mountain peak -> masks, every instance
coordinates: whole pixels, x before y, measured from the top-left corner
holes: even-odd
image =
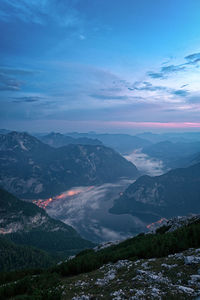
[[[0,151],[18,151],[22,152],[26,151],[27,152],[37,147],[41,144],[42,144],[38,139],[30,135],[26,132],[19,132],[13,131],[7,134],[0,134]]]

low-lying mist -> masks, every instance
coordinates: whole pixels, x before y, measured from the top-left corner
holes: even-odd
[[[109,183],[93,187],[78,187],[81,192],[70,197],[61,197],[56,200],[51,202],[46,208],[48,214],[53,217],[62,221],[74,227],[83,237],[96,242],[101,242],[119,240],[124,239],[144,230],[145,224],[139,219],[128,214],[118,215],[110,214],[109,210],[113,205],[113,201],[118,197],[120,193],[124,191],[132,181],[128,180],[123,180],[116,183]]]
[[[166,170],[162,161],[161,160],[157,160],[148,156],[147,154],[141,153],[143,152],[139,149],[131,153],[131,154],[124,156],[125,158],[133,163],[142,174],[150,175],[151,176],[155,176],[162,175]]]
[[[75,187],[52,198],[36,201],[38,206],[45,208],[48,214],[52,217],[60,220],[73,227],[85,238],[95,242],[102,242],[120,240],[127,238],[145,230],[146,225],[138,218],[127,214],[117,215],[109,213],[109,209],[113,206],[114,200],[118,198],[120,195],[134,180],[122,180],[115,183],[108,183],[101,185],[83,187],[85,186]],[[124,157],[135,164],[139,171],[143,174],[154,176],[160,175],[164,173],[165,169],[162,161],[154,159],[138,150]]]

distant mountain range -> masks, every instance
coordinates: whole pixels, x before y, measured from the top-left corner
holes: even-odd
[[[165,167],[170,168],[184,167],[190,164],[195,163],[195,160],[193,163],[193,156],[198,156],[197,152],[198,153],[200,153],[200,141],[182,142],[163,141],[143,148],[142,152],[153,158],[160,160],[164,163]]]
[[[167,133],[161,134],[145,133],[134,136],[126,134],[99,134],[90,132],[92,133],[70,133],[66,136],[58,133],[52,133],[39,138],[40,140],[52,146],[57,147],[71,143],[74,144],[80,143],[81,144],[103,144],[114,149],[124,155],[130,154],[138,149],[151,158],[162,161],[165,168],[168,169],[188,166],[193,164],[193,156],[197,156],[200,151],[200,134],[198,133]]]
[[[0,239],[5,239],[17,245],[33,246],[39,249],[47,252],[51,255],[64,257],[76,253],[82,249],[94,246],[94,244],[82,238],[72,227],[65,224],[48,216],[44,210],[31,203],[22,201],[17,198],[3,189],[0,189]],[[44,253],[43,252],[30,250],[34,257],[37,253],[42,257]],[[45,263],[49,263],[49,257],[45,255]],[[24,250],[27,255],[31,254],[26,247]],[[9,247],[13,248],[15,246],[10,245]],[[23,249],[19,248],[20,252]],[[4,242],[4,244],[9,242]]]
[[[49,134],[44,136],[38,136],[38,139],[44,143],[49,145],[50,146],[57,148],[71,144],[88,145],[102,145],[102,142],[97,139],[93,139],[85,137],[75,138],[58,133],[53,132]]]
[[[176,143],[177,142],[191,142],[200,141],[200,132],[173,132],[163,133],[157,134],[149,132],[146,132],[142,133],[136,134],[136,136],[142,138],[151,142],[152,143],[160,143],[158,142],[168,141]]]
[[[124,177],[132,179],[137,178],[139,173],[136,167],[125,159],[119,154],[113,150],[102,145],[70,145],[58,148],[53,148],[48,145],[43,143],[36,138],[26,133],[10,132],[9,134],[0,134],[0,185],[10,192],[22,198],[33,199],[49,197],[57,194],[71,187],[83,185],[93,185],[108,182],[113,182]]]
[[[124,155],[126,154],[130,154],[132,152],[137,149],[143,148],[151,144],[151,142],[140,137],[126,134],[107,134],[87,133],[78,133],[74,132],[76,133],[67,133],[67,135],[72,137],[75,138],[87,138],[100,140],[103,144],[114,149]]]
[[[187,168],[174,169],[163,175],[154,177],[146,176],[141,177],[128,187],[125,191],[119,198],[115,200],[114,206],[110,210],[111,213],[119,214],[123,214],[127,213],[138,217],[144,222],[148,223],[156,221],[164,217],[167,218],[179,215],[185,215],[189,213],[200,213],[200,163],[199,163]]]

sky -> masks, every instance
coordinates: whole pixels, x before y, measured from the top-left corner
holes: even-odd
[[[45,131],[55,131],[66,132],[73,131],[122,132],[133,133],[139,131],[200,130],[200,0],[38,0],[0,0],[0,7],[0,128],[32,131],[36,132]]]

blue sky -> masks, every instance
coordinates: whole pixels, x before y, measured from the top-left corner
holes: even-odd
[[[148,129],[159,130],[198,130],[200,124],[200,0],[195,0],[92,0],[0,0],[0,99],[1,103],[0,120],[0,128],[36,131],[85,131],[94,130],[102,132],[134,132]]]

